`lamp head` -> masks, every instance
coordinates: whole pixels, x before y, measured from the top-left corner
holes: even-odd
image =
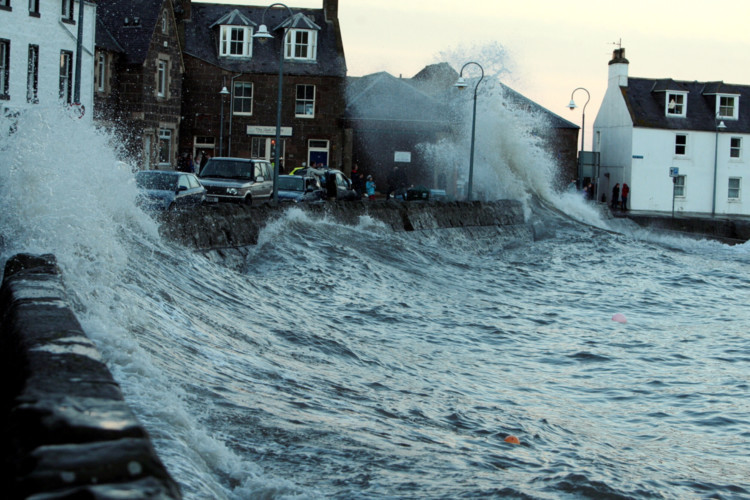
[[[459,77],[458,81],[454,84],[454,87],[460,90],[462,90],[466,88],[467,86],[467,84],[464,78],[463,77]]]
[[[259,40],[259,42],[264,43],[268,40],[274,38],[270,32],[265,24],[261,24],[257,31],[252,37]]]
[[[717,125],[717,129],[722,130],[726,129],[727,127],[724,122],[723,120]]]
[[[228,95],[231,93],[228,90],[226,86],[224,86],[220,92],[219,92],[221,96]]]
[[[569,103],[568,106],[570,110],[573,110],[577,108],[577,106],[572,98]]]

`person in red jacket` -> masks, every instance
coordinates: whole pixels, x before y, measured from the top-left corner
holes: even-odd
[[[621,206],[622,210],[627,210],[627,203],[630,189],[629,186],[625,183],[624,182],[622,187],[621,194]]]

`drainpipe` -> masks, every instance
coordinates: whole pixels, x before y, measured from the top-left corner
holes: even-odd
[[[243,75],[241,73],[236,75],[231,78],[230,99],[230,114],[228,130],[228,149],[227,156],[232,157],[232,125],[233,115],[234,93],[234,82],[236,78],[237,78]]]

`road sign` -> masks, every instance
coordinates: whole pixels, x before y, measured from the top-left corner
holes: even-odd
[[[677,167],[670,167],[669,172],[670,177],[675,177],[679,176],[679,168]]]

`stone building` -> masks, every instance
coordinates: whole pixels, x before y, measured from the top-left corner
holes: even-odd
[[[279,147],[280,172],[287,172],[296,167],[315,163],[338,167],[344,162],[344,141],[341,121],[344,111],[344,91],[346,65],[338,17],[338,0],[323,0],[323,9],[273,8],[204,3],[193,3],[185,13],[184,28],[184,54],[185,66],[182,132],[180,146],[181,152],[274,160],[274,147]],[[280,63],[283,63],[283,84],[281,94],[281,125],[280,144],[275,144]],[[274,38],[263,43],[253,37],[261,25],[266,25]]]
[[[176,167],[182,100],[182,77],[184,69],[173,0],[98,0],[94,85],[95,119],[102,125],[115,128],[127,152],[140,169],[171,168]]]

